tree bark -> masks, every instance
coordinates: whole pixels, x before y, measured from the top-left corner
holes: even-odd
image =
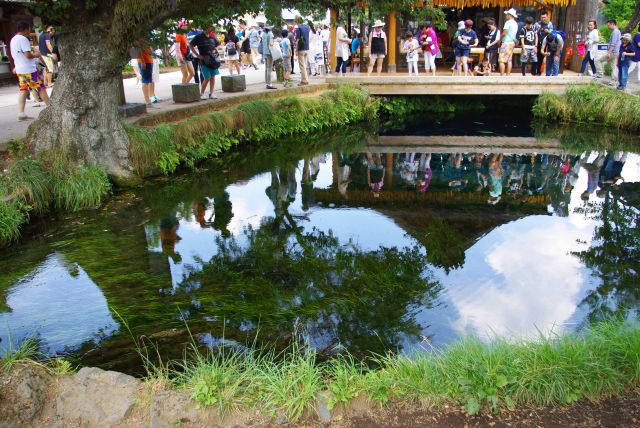
[[[118,114],[119,82],[125,57],[121,52],[114,52],[110,49],[104,35],[87,26],[72,33],[64,34],[60,40],[61,55],[64,60],[59,78],[56,82],[49,105],[29,128],[27,138],[30,147],[35,154],[52,149],[63,151],[73,166],[100,165],[116,180],[128,180],[134,177],[133,171],[128,155],[128,138]]]
[[[624,30],[623,32],[626,33],[633,33],[633,31],[638,25],[640,21],[640,0],[636,1],[634,10],[633,14],[630,19],[628,24]]]

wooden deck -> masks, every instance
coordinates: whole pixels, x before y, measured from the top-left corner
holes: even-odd
[[[327,77],[325,82],[333,84],[345,83],[359,85],[368,90],[371,94],[384,96],[391,95],[527,95],[534,96],[546,91],[558,94],[564,93],[566,87],[572,85],[585,85],[592,82],[592,78],[573,74],[552,77],[522,76],[512,74],[510,77],[502,76],[478,77],[444,76],[440,75],[435,77],[423,75],[417,77],[395,74],[384,74],[380,76],[366,76],[357,74],[340,77]]]
[[[538,139],[530,137],[464,136],[380,136],[370,138],[367,142],[367,151],[382,153],[491,153],[518,154],[528,154],[535,153],[558,154],[564,153],[558,140],[554,139]]]

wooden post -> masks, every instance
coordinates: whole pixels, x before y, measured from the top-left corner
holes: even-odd
[[[329,55],[331,56],[330,60],[331,68],[331,72],[336,69],[337,63],[336,53],[337,39],[337,27],[338,11],[335,9],[330,9],[330,24],[331,28],[330,43]]]
[[[359,59],[360,73],[364,72],[368,69],[365,65],[365,57],[364,55],[365,51],[365,47],[364,43],[365,39],[364,22],[364,16],[362,16],[360,20],[360,44]]]
[[[388,39],[388,60],[387,73],[396,73],[397,48],[396,11],[392,11],[387,17],[388,23],[388,27],[389,31],[387,35]]]

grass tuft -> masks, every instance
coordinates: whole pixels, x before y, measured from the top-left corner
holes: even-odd
[[[70,211],[75,211],[98,206],[102,201],[111,191],[111,185],[107,175],[104,170],[96,166],[87,166],[79,168],[68,175],[55,177],[53,185],[54,202],[56,207]]]
[[[0,179],[8,196],[20,204],[27,205],[36,213],[43,213],[48,209],[51,200],[50,177],[41,167],[39,163],[32,159],[26,158],[14,162]]]
[[[21,210],[13,204],[0,200],[0,247],[7,245],[15,240],[19,237],[21,225],[26,222],[28,218],[24,211]]]

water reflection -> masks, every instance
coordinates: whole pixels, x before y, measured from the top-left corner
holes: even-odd
[[[417,349],[425,337],[439,345],[469,332],[486,337],[496,334],[525,336],[552,328],[573,328],[606,314],[637,312],[638,208],[639,155],[618,151],[569,152],[543,144],[538,154],[521,147],[521,141],[493,139],[487,149],[481,139],[456,141],[455,150],[421,144],[382,138],[359,148],[355,142],[305,149],[294,143],[276,152],[241,153],[211,164],[190,177],[177,177],[118,197],[96,214],[82,213],[47,226],[41,241],[26,241],[0,256],[0,320],[20,335],[39,331],[49,350],[76,349],[86,363],[128,370],[135,358],[128,335],[118,327],[116,312],[128,322],[135,335],[153,336],[162,352],[180,357],[181,345],[190,340],[183,321],[208,345],[219,343],[251,344],[257,335],[259,342],[285,346],[291,339],[305,337],[326,356],[346,348],[357,355]],[[510,147],[496,150],[495,141]]]

